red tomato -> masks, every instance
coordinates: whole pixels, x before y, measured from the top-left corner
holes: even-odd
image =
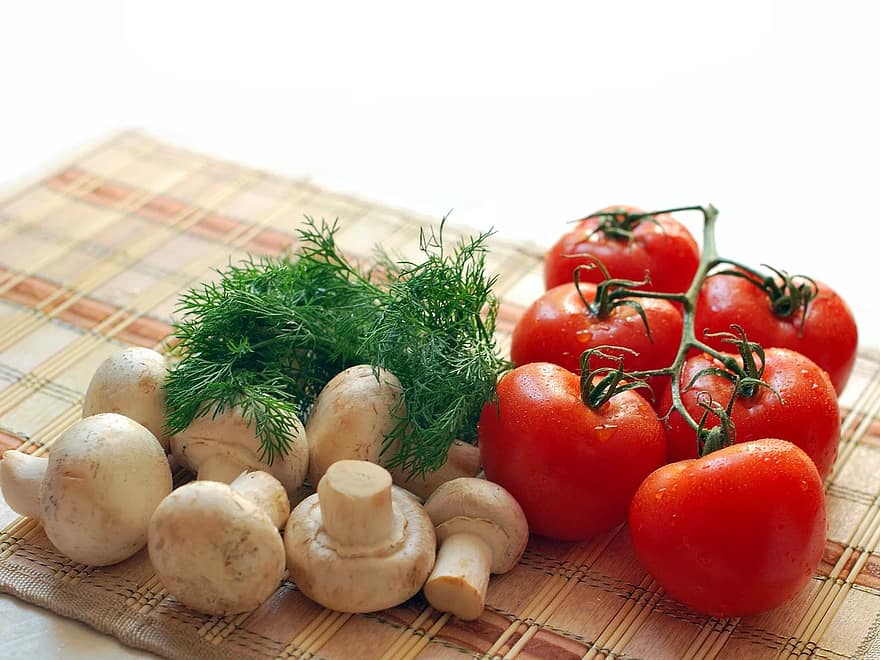
[[[546,254],[544,263],[545,287],[549,289],[560,284],[572,282],[575,268],[582,264],[593,264],[594,260],[581,255],[590,255],[600,259],[612,277],[639,280],[643,279],[646,270],[650,272],[650,286],[653,290],[678,293],[686,291],[699,265],[699,247],[688,229],[668,214],[660,214],[653,223],[650,218],[641,219],[632,229],[632,238],[616,236],[613,232],[597,230],[607,218],[585,218],[572,230],[564,234]],[[607,207],[604,211],[622,211],[618,224],[627,228],[626,213],[637,214],[644,211],[632,206]],[[604,277],[600,270],[594,269],[582,272],[581,281],[600,282]]]
[[[629,514],[630,531],[635,552],[644,567],[669,595],[699,612],[718,617],[743,616],[769,610],[791,599],[804,587],[819,564],[823,552],[827,527],[825,502],[821,479],[810,458],[794,445],[779,439],[763,439],[724,448],[699,459],[668,464],[651,474],[639,488],[632,501]]]
[[[826,373],[805,356],[787,349],[771,348],[765,350],[765,366],[762,379],[780,395],[765,387],[757,387],[752,396],[738,395],[730,416],[735,425],[735,439],[737,443],[768,437],[778,437],[792,442],[801,448],[814,462],[823,479],[829,475],[835,459],[840,436],[840,415],[835,391]],[[725,409],[734,389],[733,382],[714,374],[705,374],[696,380],[693,386],[682,394],[682,403],[697,422],[704,412],[697,402],[701,392],[706,392]],[[669,415],[667,430],[668,462],[697,457],[696,435],[676,410]],[[681,372],[680,382],[682,389],[700,372],[708,367],[722,367],[722,363],[703,352],[688,358]],[[669,385],[656,408],[660,411],[668,411],[672,403]],[[719,420],[710,416],[705,428],[716,426]],[[741,358],[736,356],[737,363],[742,364]]]
[[[632,390],[619,393],[594,410],[580,400],[579,376],[559,366],[548,363],[532,363],[517,368],[503,376],[497,385],[497,403],[484,406],[478,425],[479,446],[486,477],[509,490],[522,507],[533,533],[560,540],[581,540],[610,529],[624,521],[632,495],[645,477],[664,462],[665,442],[662,426],[647,401]]]
[[[738,276],[717,274],[706,279],[702,286],[696,307],[694,328],[700,338],[704,329],[713,332],[726,332],[734,322],[743,327],[750,340],[767,347],[783,347],[798,351],[811,359],[828,372],[837,393],[841,392],[852,370],[856,355],[858,339],[857,327],[852,313],[843,299],[824,283],[818,282],[818,296],[809,302],[805,320],[800,309],[787,316],[778,315],[772,308],[770,297],[756,285]],[[705,338],[706,343],[720,350],[727,350],[718,338]]]
[[[611,354],[622,356],[624,368],[629,372],[669,367],[672,363],[680,344],[682,329],[682,317],[680,311],[670,302],[662,299],[640,298],[636,299],[644,311],[651,333],[650,339],[639,313],[630,305],[616,306],[602,319],[586,309],[573,282],[550,289],[537,299],[523,314],[513,330],[511,342],[511,359],[517,365],[533,362],[552,362],[574,372],[580,372],[580,356],[584,350],[602,345],[618,345],[637,351],[635,355],[620,351],[605,351]],[[582,282],[579,289],[591,303],[596,297],[596,285]],[[649,383],[658,397],[667,378],[656,378]],[[616,362],[595,358],[593,366],[616,366]]]

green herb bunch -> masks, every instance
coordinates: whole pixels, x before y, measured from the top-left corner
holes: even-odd
[[[176,310],[181,319],[175,326],[177,362],[165,380],[167,431],[179,433],[198,417],[238,406],[255,428],[268,463],[288,450],[295,417],[304,421],[317,394],[332,377],[349,366],[367,364],[388,369],[400,379],[405,405],[397,409],[398,421],[384,445],[400,447],[387,461],[415,474],[440,467],[454,438],[475,442],[476,421],[483,404],[492,397],[497,376],[510,365],[497,354],[494,337],[497,301],[491,291],[496,279],[485,274],[486,233],[460,242],[450,252],[444,248],[441,231],[421,231],[422,262],[399,261],[379,252],[374,268],[366,269],[346,259],[333,240],[338,225],[308,219],[299,233],[299,247],[295,255],[246,261],[217,272],[220,278],[183,294]]]

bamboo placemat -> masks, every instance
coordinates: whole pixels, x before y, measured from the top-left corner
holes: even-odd
[[[20,517],[0,532],[0,590],[87,624],[130,645],[173,658],[510,658],[736,658],[807,657],[829,659],[879,657],[880,639],[880,355],[863,350],[844,397],[843,437],[837,466],[826,488],[831,527],[823,564],[797,600],[768,614],[740,619],[719,619],[698,615],[666,597],[635,560],[625,527],[583,544],[561,544],[534,537],[516,570],[491,580],[485,614],[475,622],[463,622],[431,609],[420,596],[395,609],[368,615],[348,615],[325,610],[303,597],[289,580],[254,613],[224,618],[208,617],[182,607],[163,591],[144,552],[114,567],[94,568],[74,563],[54,551],[37,523]],[[339,243],[354,258],[368,258],[375,243],[406,256],[416,254],[419,229],[437,221],[324,190],[307,181],[287,179],[176,148],[132,131],[109,140],[65,167],[0,201],[0,449],[16,447],[39,454],[46,452],[60,432],[79,417],[83,393],[98,362],[121,346],[135,344],[162,349],[179,292],[213,276],[212,269],[251,254],[277,254],[295,244],[295,231],[306,215],[340,220]],[[516,316],[542,291],[540,253],[534,246],[505,243],[497,235],[492,241],[489,270],[499,273],[499,341],[503,351]]]

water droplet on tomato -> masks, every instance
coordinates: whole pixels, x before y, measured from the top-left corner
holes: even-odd
[[[593,333],[587,330],[578,330],[575,334],[577,341],[584,344],[589,343],[593,337]]]
[[[660,501],[663,497],[665,493],[666,489],[666,487],[658,489],[658,490],[655,494],[655,500]]]
[[[800,487],[802,491],[804,491],[808,490],[808,483],[804,480],[802,479],[800,482]]]
[[[608,441],[616,432],[617,426],[612,424],[601,424],[593,428],[599,441],[604,442]]]

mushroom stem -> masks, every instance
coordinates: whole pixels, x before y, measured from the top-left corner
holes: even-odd
[[[262,442],[253,423],[240,407],[215,409],[213,414],[205,414],[197,418],[185,429],[170,438],[171,454],[179,464],[197,475],[198,480],[229,484],[243,472],[256,471],[265,471],[279,480],[292,497],[302,485],[306,473],[309,451],[304,429],[298,419],[294,417],[287,451],[270,464],[263,460]]]
[[[21,515],[37,519],[41,518],[40,491],[40,486],[48,466],[48,457],[38,457],[16,450],[8,450],[3,455],[0,465],[0,491],[10,508]]]
[[[328,535],[341,545],[368,548],[384,544],[398,537],[396,530],[401,524],[392,505],[392,480],[390,474],[378,465],[363,461],[344,460],[334,463],[320,480],[317,489],[324,529]]]
[[[236,477],[230,484],[231,488],[253,503],[271,519],[277,528],[283,528],[291,512],[290,503],[287,493],[282,484],[268,473],[261,471],[243,473]]]
[[[489,573],[505,573],[514,568],[524,552],[528,538],[528,527],[524,512],[511,494],[498,484],[482,479],[464,477],[450,481],[440,486],[426,501],[425,509],[435,526],[437,539],[440,545],[436,567],[428,579],[424,589],[427,600],[435,609],[451,612],[462,619],[471,620],[479,617],[484,604]]]
[[[425,596],[434,608],[451,613],[463,620],[473,620],[478,618],[483,610],[490,576],[493,553],[489,545],[479,535],[467,533],[456,533],[446,538],[440,545],[434,567],[424,587]]]
[[[202,462],[198,470],[197,479],[205,481],[215,481],[223,483],[230,484],[240,475],[248,470],[248,466],[226,454],[219,453],[209,457]]]

